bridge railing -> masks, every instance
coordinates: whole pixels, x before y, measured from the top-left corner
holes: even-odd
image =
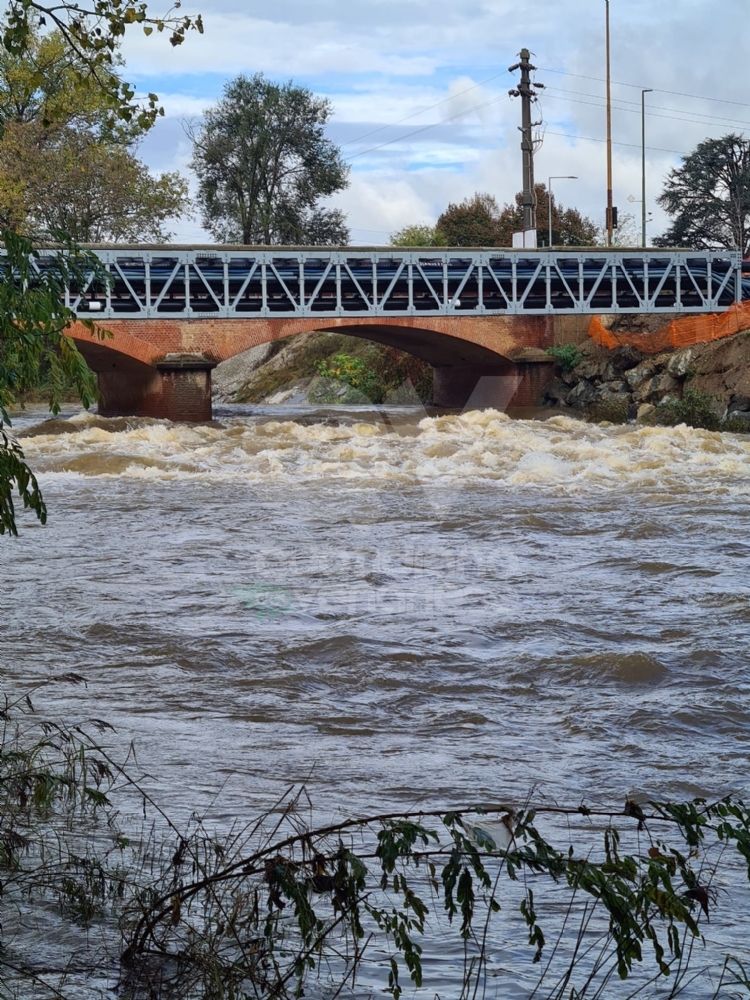
[[[723,311],[744,297],[740,254],[731,252],[577,250],[569,251],[490,250],[449,249],[443,250],[288,248],[239,249],[137,248],[94,248],[111,281],[99,282],[92,273],[82,287],[68,289],[68,305],[82,316],[97,312],[101,318],[292,318],[447,316],[632,313],[707,313]],[[745,297],[750,297],[750,282],[746,282]]]

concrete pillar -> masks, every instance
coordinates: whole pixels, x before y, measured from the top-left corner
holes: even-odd
[[[201,356],[181,355],[168,356],[162,361],[151,367],[126,358],[97,374],[101,398],[97,407],[102,416],[143,416],[182,422],[203,422],[212,420],[211,385],[211,372],[216,364]]]
[[[554,377],[555,363],[551,357],[541,352],[524,352],[523,360],[500,367],[441,366],[434,368],[433,406],[460,409],[467,408],[476,409],[493,408],[503,411],[509,407],[532,407],[541,405],[542,388]]]
[[[505,408],[507,401],[501,405],[499,400],[494,399],[496,393],[492,392],[493,384],[488,378],[495,376],[507,376],[513,374],[513,365],[495,368],[470,366],[435,366],[433,384],[433,406],[460,409],[467,406],[471,400],[471,408]],[[482,400],[477,399],[476,395],[482,395]]]
[[[516,363],[515,368],[520,380],[517,390],[510,405],[514,407],[536,407],[542,405],[541,397],[543,388],[555,375],[555,361],[548,357],[545,361],[521,361]]]

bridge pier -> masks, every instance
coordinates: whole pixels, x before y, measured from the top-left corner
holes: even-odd
[[[474,409],[493,408],[503,411],[509,407],[532,407],[540,405],[542,389],[554,376],[555,363],[544,351],[523,351],[515,363],[495,367],[485,366],[434,366],[433,406],[462,409],[466,407]]]
[[[142,416],[181,422],[203,422],[212,420],[211,385],[211,372],[215,364],[204,357],[192,355],[168,355],[154,366],[123,358],[98,371],[98,381],[101,398],[98,407],[99,413],[104,417],[125,416]]]

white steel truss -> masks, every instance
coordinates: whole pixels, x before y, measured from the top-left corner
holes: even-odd
[[[586,250],[556,251],[443,249],[439,250],[308,248],[122,248],[92,248],[111,278],[107,284],[91,275],[82,287],[67,290],[68,306],[83,316],[95,312],[102,318],[213,318],[364,317],[637,313],[709,313],[723,311],[750,294],[750,276],[743,280],[741,254],[727,251],[701,252],[666,250]]]

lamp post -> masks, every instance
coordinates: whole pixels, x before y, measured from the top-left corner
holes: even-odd
[[[647,224],[646,197],[646,155],[645,132],[645,95],[654,91],[649,87],[648,89],[643,89],[641,94],[642,98],[642,247],[645,248],[647,244],[646,230]]]
[[[553,232],[552,221],[552,180],[557,179],[578,179],[577,175],[553,175],[548,178],[548,221],[549,247],[552,247]]]

